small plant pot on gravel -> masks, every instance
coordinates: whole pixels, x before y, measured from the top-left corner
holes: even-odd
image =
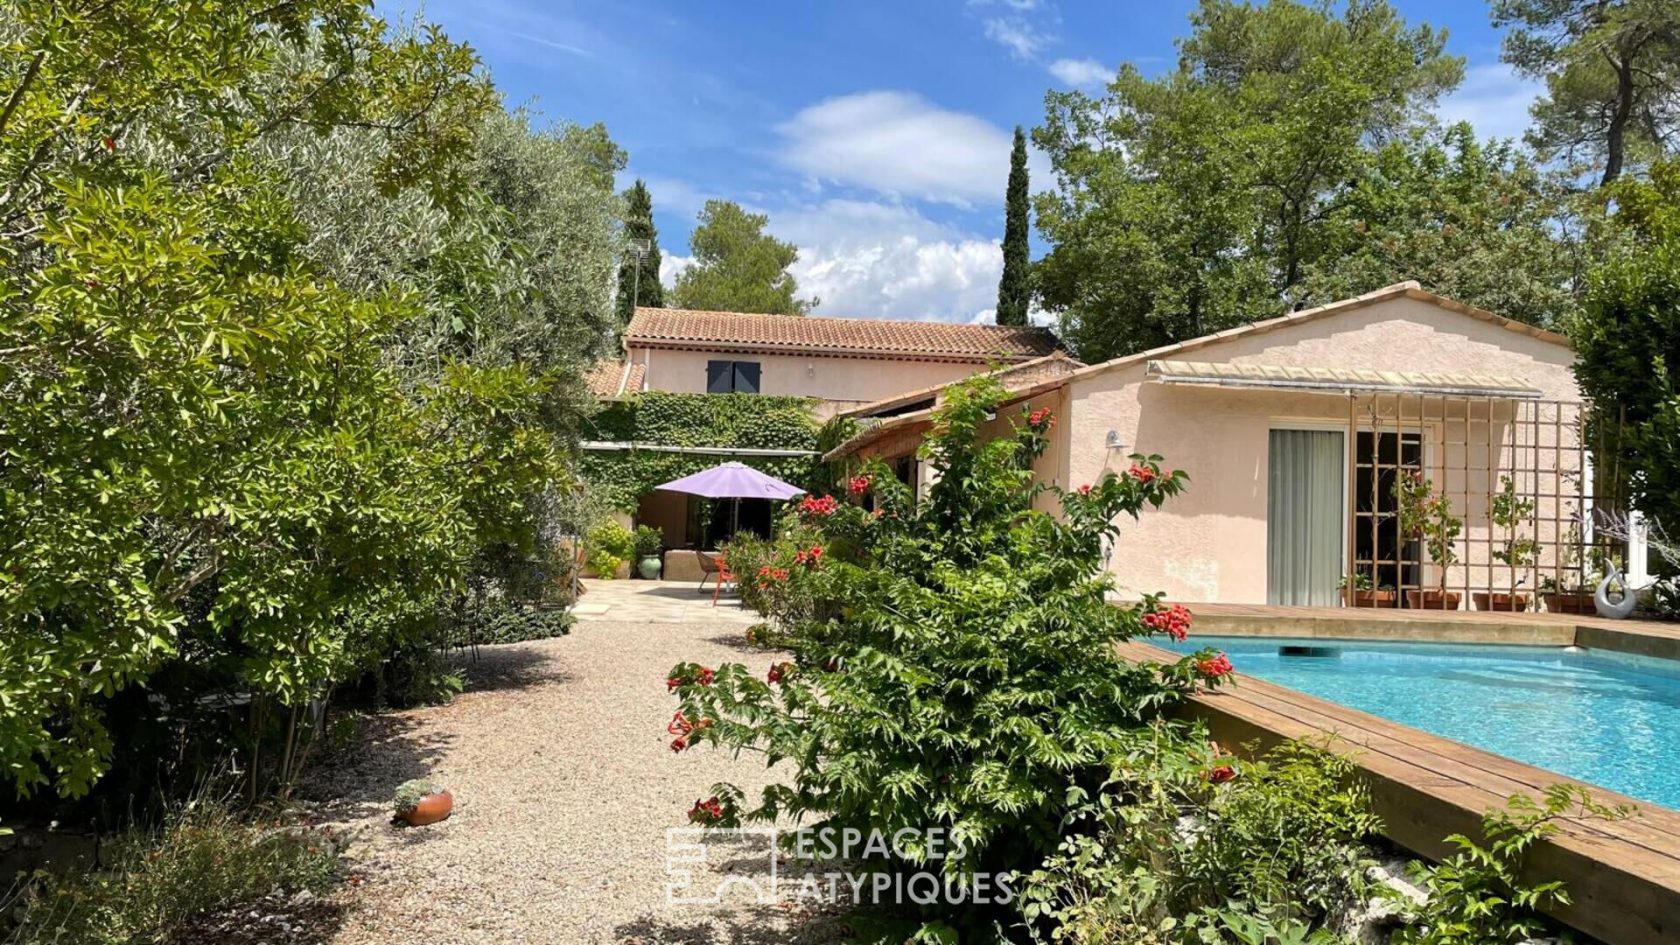
[[[416,779],[405,782],[397,788],[393,799],[394,823],[414,827],[426,826],[447,819],[452,812],[453,798],[449,791],[425,779]]]

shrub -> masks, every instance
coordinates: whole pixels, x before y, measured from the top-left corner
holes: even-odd
[[[817,530],[802,522],[796,513],[789,513],[778,527],[775,538],[769,541],[750,535],[738,535],[723,547],[723,552],[737,581],[743,604],[766,617],[774,636],[783,636],[814,615],[816,604],[811,581],[795,578],[800,554],[823,540]]]
[[[586,564],[599,578],[613,579],[619,567],[633,555],[635,549],[634,536],[629,529],[614,519],[606,519],[591,528],[585,536]]]
[[[1062,518],[1034,510],[1031,461],[1044,450],[1052,416],[1024,411],[1000,439],[981,438],[1005,396],[994,380],[979,378],[954,386],[938,412],[924,454],[941,476],[920,503],[879,461],[864,468],[842,499],[807,496],[798,509],[817,540],[790,561],[787,579],[809,590],[814,607],[789,633],[793,659],[770,667],[678,665],[670,674],[681,703],[676,751],[700,742],[762,751],[771,762],[785,760],[791,783],[771,785],[752,803],[733,785],[716,785],[719,825],[787,817],[892,836],[900,830],[942,829],[970,855],[939,861],[948,874],[1034,866],[1060,842],[1062,819],[1080,795],[1099,786],[1111,762],[1130,747],[1133,730],[1150,721],[1198,680],[1198,659],[1217,677],[1226,671],[1210,650],[1165,666],[1122,659],[1115,645],[1157,632],[1181,634],[1187,613],[1163,610],[1154,596],[1135,609],[1112,606],[1104,597],[1114,586],[1104,566],[1104,548],[1119,532],[1115,519],[1160,503],[1183,488],[1183,474],[1163,471],[1154,457],[1137,457],[1131,470],[1061,496]],[[904,853],[914,863],[927,862],[929,852],[911,843]]]
[[[1621,819],[1632,813],[1632,806],[1611,807],[1597,803],[1586,789],[1563,783],[1551,785],[1539,803],[1524,793],[1510,796],[1506,810],[1489,810],[1482,821],[1483,842],[1458,834],[1447,837],[1448,843],[1460,851],[1437,865],[1414,864],[1413,873],[1429,896],[1415,923],[1395,936],[1396,945],[1491,945],[1528,940],[1542,933],[1548,923],[1536,913],[1556,905],[1566,905],[1571,901],[1562,881],[1536,881],[1523,875],[1526,853],[1535,843],[1556,832],[1558,820],[1568,817]]]
[[[1204,732],[1178,723],[1160,723],[1138,732],[1102,791],[1069,814],[1070,832],[1055,855],[1029,877],[1023,893],[1023,912],[1034,925],[1053,925],[1058,941],[1079,945],[1115,942],[1224,941],[1204,935],[1228,932],[1243,941],[1268,942],[1264,934],[1246,939],[1245,933],[1267,929],[1312,932],[1332,910],[1359,895],[1365,842],[1378,828],[1352,763],[1309,744],[1285,743],[1254,762],[1240,762],[1206,740]]]
[[[395,651],[378,667],[374,682],[378,702],[398,708],[447,703],[465,688],[466,680],[444,653],[429,642],[420,642],[403,646]]]
[[[634,530],[633,542],[636,559],[658,556],[663,548],[663,534],[658,530],[646,525],[640,525]]]
[[[202,917],[274,894],[324,891],[335,877],[337,858],[333,837],[320,831],[241,820],[217,803],[198,803],[176,811],[156,833],[131,831],[118,841],[108,869],[72,877],[42,876],[22,900],[22,919],[13,939],[20,945],[131,945],[171,941],[180,931]]]
[[[537,607],[509,606],[499,610],[471,632],[470,644],[482,645],[512,643],[554,638],[567,634],[575,619],[569,611],[550,607]]]

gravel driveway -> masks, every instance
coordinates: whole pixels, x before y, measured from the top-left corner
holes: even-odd
[[[840,938],[841,921],[832,915],[732,899],[725,905],[667,906],[666,828],[685,825],[687,809],[718,780],[733,780],[753,795],[768,775],[758,760],[703,748],[673,756],[665,726],[676,706],[664,687],[665,673],[676,661],[770,663],[772,655],[744,647],[742,622],[665,622],[581,621],[567,637],[484,649],[469,670],[470,690],[446,706],[383,715],[371,721],[360,748],[317,769],[309,793],[327,797],[329,817],[352,829],[352,910],[335,941],[349,943],[719,943],[826,942]],[[388,800],[398,782],[428,775],[451,789],[457,802],[452,818],[431,828],[390,828]]]

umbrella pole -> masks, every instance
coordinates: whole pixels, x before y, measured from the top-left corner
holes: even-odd
[[[736,496],[733,500],[732,511],[731,536],[731,541],[735,538],[738,532],[738,526],[739,506],[740,498]]]

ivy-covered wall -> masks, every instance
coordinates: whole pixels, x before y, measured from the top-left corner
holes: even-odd
[[[813,400],[807,398],[742,394],[697,394],[649,392],[605,405],[584,427],[582,439],[588,440],[695,447],[816,450],[818,426],[812,415]],[[766,457],[631,450],[585,450],[580,461],[584,485],[606,504],[627,513],[635,510],[639,497],[661,483],[694,473],[733,459],[786,481],[802,485],[812,476],[816,457]]]

